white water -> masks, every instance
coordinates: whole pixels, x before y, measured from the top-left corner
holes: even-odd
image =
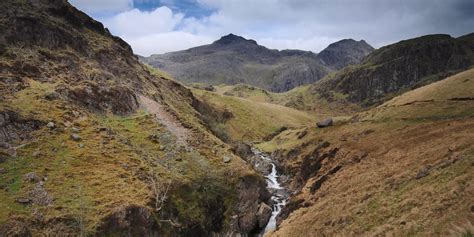
[[[267,225],[264,230],[264,233],[275,230],[276,228],[276,219],[277,215],[281,212],[282,208],[286,205],[287,199],[285,196],[278,193],[278,190],[282,190],[284,189],[280,184],[278,181],[278,176],[275,165],[271,162],[272,168],[272,169],[271,173],[266,176],[267,180],[267,188],[271,189],[275,189],[277,191],[272,191],[272,196],[271,198],[274,203],[273,208],[272,214]]]
[[[272,214],[265,228],[263,233],[275,230],[276,228],[276,218],[286,204],[288,197],[285,188],[281,186],[281,185],[278,179],[279,175],[273,160],[266,155],[257,150],[254,150],[254,154],[260,157],[264,161],[270,164],[272,168],[270,173],[265,176],[267,183],[267,189],[272,193],[271,200],[273,201]],[[258,163],[255,165],[258,166]]]

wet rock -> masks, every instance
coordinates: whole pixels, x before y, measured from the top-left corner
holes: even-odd
[[[259,228],[264,228],[268,222],[271,216],[272,212],[272,208],[265,204],[266,203],[261,203],[257,212],[257,217],[259,225]]]
[[[257,229],[259,224],[258,221],[257,214],[259,207],[259,203],[266,202],[270,199],[271,195],[266,188],[266,185],[264,181],[256,176],[245,176],[247,177],[242,177],[237,186],[238,196],[238,202],[236,203],[237,213],[239,215],[238,224],[239,229],[235,231],[242,233],[249,233]]]
[[[329,118],[325,119],[316,123],[317,127],[322,128],[330,126],[334,125],[333,124],[333,120],[332,118]]]
[[[75,133],[71,134],[71,139],[75,141],[81,141],[82,140],[81,136]]]
[[[38,182],[42,180],[42,177],[41,177],[34,172],[31,172],[24,175],[24,180],[30,182]]]
[[[52,122],[48,122],[46,126],[48,127],[46,128],[53,129],[56,127],[54,123]]]
[[[231,157],[229,156],[224,156],[223,159],[224,164],[225,163],[229,163],[231,161]]]

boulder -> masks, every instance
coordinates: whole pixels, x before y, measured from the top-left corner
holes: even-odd
[[[269,220],[271,217],[272,212],[272,208],[267,205],[268,204],[262,203],[261,203],[257,212],[257,217],[259,225],[259,228],[264,228],[267,224]]]
[[[53,129],[55,128],[55,124],[52,122],[48,122],[46,126],[48,127],[46,128]]]
[[[24,175],[24,179],[25,181],[34,182],[38,182],[42,180],[42,178],[34,172],[29,172],[31,173],[28,173]]]
[[[317,127],[322,128],[330,126],[334,125],[333,124],[333,120],[332,118],[329,118],[325,119],[316,123]]]
[[[27,198],[17,198],[16,201],[17,202],[21,204],[28,204],[32,202]]]
[[[72,134],[71,135],[71,139],[75,141],[80,141],[83,139],[80,137],[81,136],[75,133],[74,133]]]

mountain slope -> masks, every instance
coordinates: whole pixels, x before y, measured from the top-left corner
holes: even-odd
[[[463,37],[453,38],[448,35],[429,35],[399,42],[376,50],[364,59],[360,65],[348,67],[326,78],[318,83],[314,84],[313,89],[326,98],[330,98],[333,94],[328,91],[343,94],[349,101],[362,104],[369,105],[382,102],[402,92],[442,79],[448,75],[467,69],[474,64],[474,52],[472,48],[474,43],[472,34]]]
[[[337,43],[325,51],[324,61],[317,55],[311,52],[296,50],[271,50],[259,45],[253,40],[248,40],[239,36],[229,34],[211,44],[180,51],[140,58],[144,62],[169,73],[177,79],[186,83],[197,82],[215,85],[224,84],[232,85],[242,83],[252,85],[275,92],[287,91],[297,86],[311,83],[318,80],[334,68],[342,67],[347,63],[357,63],[360,58],[369,51],[369,47],[366,43],[347,41],[353,43]],[[344,58],[344,62],[339,61],[334,62],[340,58]]]
[[[144,67],[133,54],[129,45],[119,38],[112,36],[102,25],[62,0],[38,1],[17,0],[0,2],[0,122],[0,235],[13,236],[46,236],[59,233],[72,236],[208,236],[214,233],[227,234],[237,233],[246,234],[259,230],[258,210],[269,198],[263,178],[252,170],[244,161],[230,151],[230,147],[212,134],[204,121],[200,103],[188,89],[159,72],[151,71]]]
[[[334,126],[320,129],[312,127],[286,130],[270,141],[259,145],[261,149],[272,153],[272,157],[279,161],[279,168],[286,177],[286,186],[294,193],[279,218],[280,226],[271,236],[305,236],[308,232],[314,235],[399,236],[463,236],[472,233],[474,182],[474,147],[472,143],[474,120],[474,68],[427,86],[411,91],[393,99],[376,108],[355,115],[349,120],[336,122]]]

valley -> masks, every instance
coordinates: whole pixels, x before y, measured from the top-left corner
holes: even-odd
[[[0,2],[0,177],[0,236],[312,236],[472,236],[474,232],[474,36],[427,35],[401,41],[375,49],[364,40],[344,39],[331,44],[318,53],[300,50],[273,50],[238,35],[228,34],[209,44],[180,51],[143,57],[136,55],[129,44],[113,34],[102,24],[63,0],[16,0]]]

